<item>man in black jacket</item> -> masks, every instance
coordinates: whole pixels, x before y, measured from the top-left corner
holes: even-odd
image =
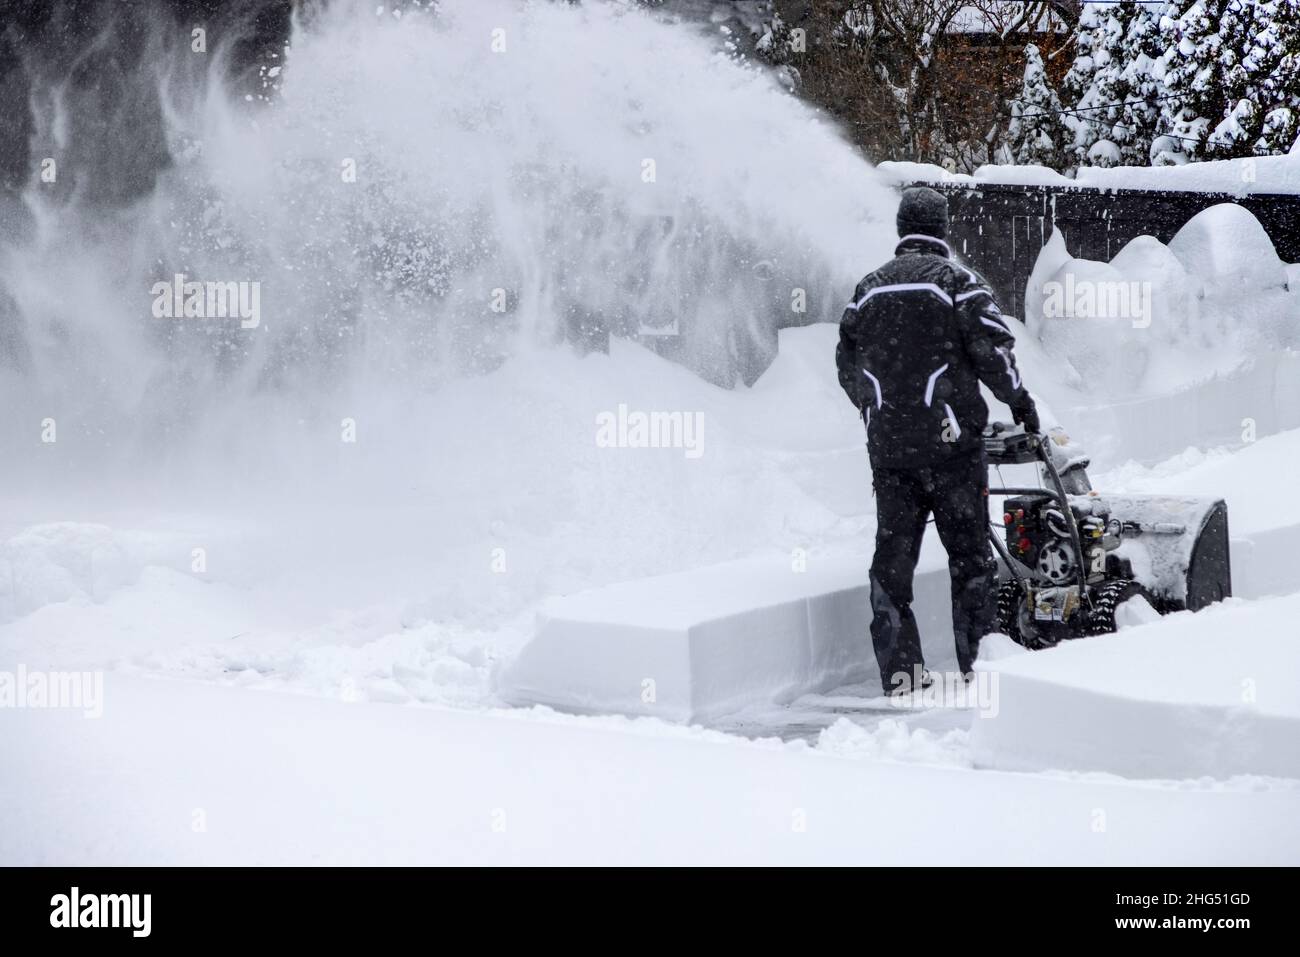
[[[949,556],[953,625],[959,669],[970,675],[981,637],[993,629],[996,568],[988,541],[987,468],[981,437],[989,413],[978,387],[982,381],[1029,432],[1040,430],[1034,402],[1022,384],[1013,355],[1014,338],[985,281],[955,260],[944,238],[948,222],[947,198],[932,189],[917,187],[904,190],[897,217],[900,240],[894,259],[861,280],[842,319],[836,358],[840,383],[864,419],[877,503],[877,534],[870,576],[873,645],[886,693],[904,692],[928,683],[912,603],[912,581],[928,516],[933,512],[939,536]]]

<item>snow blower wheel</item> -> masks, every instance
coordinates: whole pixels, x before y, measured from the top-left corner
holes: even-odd
[[[1085,628],[1088,635],[1112,634],[1117,628],[1115,617],[1120,606],[1131,599],[1140,598],[1154,606],[1151,596],[1139,582],[1131,579],[1115,579],[1100,586],[1094,591],[1090,610],[1087,616]]]
[[[999,630],[1017,643],[1033,651],[1055,646],[1060,638],[1049,629],[1037,627],[1032,617],[1028,599],[1024,586],[1018,580],[1012,579],[1000,583],[997,598],[997,617]]]
[[[1078,611],[1071,620],[1044,619],[1034,613],[1034,608],[1023,584],[1013,578],[997,586],[997,628],[1017,644],[1033,651],[1039,651],[1045,648],[1055,648],[1068,638],[1078,637],[1078,620],[1081,616]]]

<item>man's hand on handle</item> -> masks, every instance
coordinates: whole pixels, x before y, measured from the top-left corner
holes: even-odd
[[[1011,409],[1014,421],[1025,429],[1026,433],[1040,434],[1040,421],[1033,401],[1027,397],[1024,403]]]

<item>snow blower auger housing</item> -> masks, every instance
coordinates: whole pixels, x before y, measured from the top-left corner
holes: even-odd
[[[992,423],[984,430],[984,446],[990,466],[1036,464],[1043,484],[1037,487],[989,487],[990,496],[1003,496],[1002,535],[991,528],[990,536],[1002,568],[997,603],[999,629],[1027,648],[1045,648],[1067,639],[1115,631],[1117,610],[1131,599],[1142,598],[1160,614],[1183,609],[1196,610],[1231,595],[1227,507],[1222,500],[1175,496],[1104,495],[1092,490],[1086,472],[1088,458],[1059,428],[1042,437],[1005,423]]]

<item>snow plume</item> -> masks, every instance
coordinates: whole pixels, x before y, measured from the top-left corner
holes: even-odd
[[[889,254],[893,200],[850,146],[763,72],[724,52],[700,30],[662,20],[638,5],[616,2],[519,4],[510,0],[448,0],[428,8],[343,2],[300,6],[286,45],[255,57],[253,91],[238,52],[249,36],[210,25],[203,38],[169,15],[152,18],[153,32],[107,27],[65,73],[32,81],[31,176],[18,203],[0,201],[0,434],[22,464],[55,440],[77,446],[86,463],[161,461],[184,449],[199,469],[277,457],[309,469],[294,442],[304,429],[346,435],[348,418],[418,416],[411,398],[567,340],[600,344],[603,330],[643,341],[727,386],[770,360],[777,325],[837,318],[845,293],[864,271]],[[208,311],[214,291],[256,289],[258,323]],[[169,317],[157,315],[158,283],[168,286]],[[108,65],[94,50],[123,46]]]

